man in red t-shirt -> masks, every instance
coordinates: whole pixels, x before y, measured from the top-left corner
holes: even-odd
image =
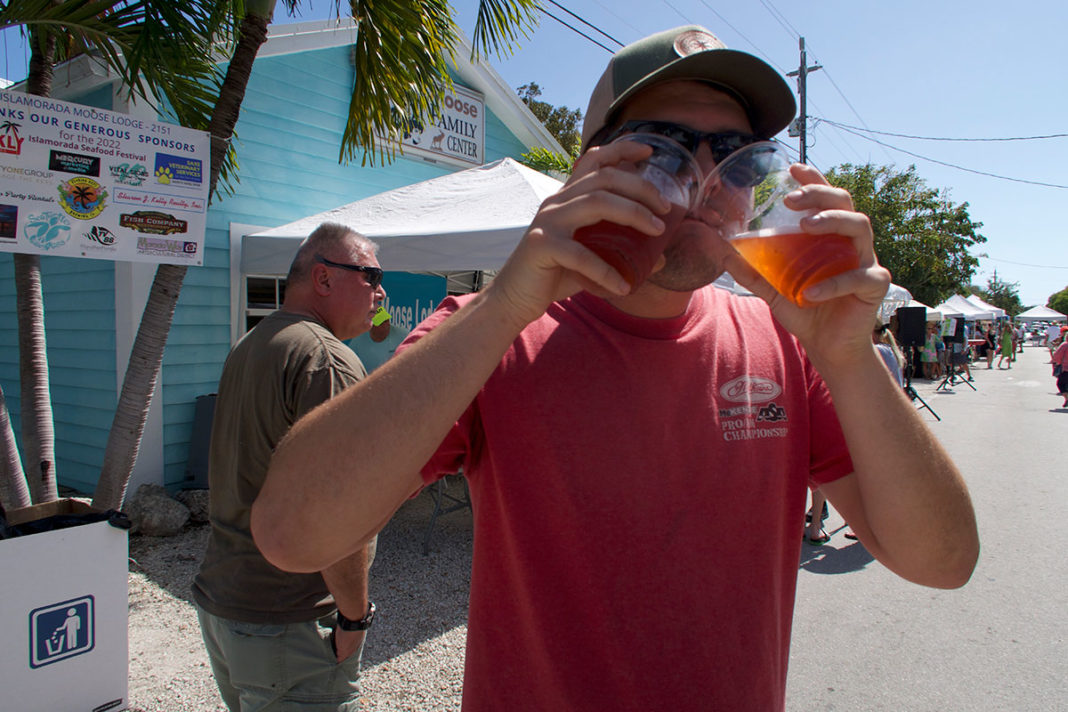
[[[427,483],[461,466],[472,490],[475,538],[463,705],[465,710],[783,710],[792,607],[807,488],[820,488],[876,558],[905,578],[934,587],[959,587],[970,577],[979,551],[974,515],[961,475],[886,370],[871,341],[871,328],[890,279],[874,255],[869,221],[853,209],[851,198],[805,165],[792,168],[802,186],[787,207],[814,212],[802,222],[805,232],[846,235],[859,252],[860,268],[813,286],[804,295],[815,306],[796,308],[754,273],[722,238],[714,210],[688,214],[672,235],[652,277],[632,290],[615,269],[571,237],[577,228],[608,220],[650,236],[662,233],[669,203],[627,167],[649,154],[648,146],[607,140],[613,133],[656,132],[687,144],[705,175],[734,148],[775,135],[793,119],[794,101],[784,79],[756,57],[727,49],[704,28],[689,26],[655,34],[617,52],[592,95],[583,130],[584,153],[561,192],[546,200],[506,265],[482,293],[447,302],[409,337],[394,358],[357,386],[300,421],[277,450],[252,523],[258,545],[276,566],[299,571],[319,569],[370,539],[403,501]],[[726,269],[761,298],[737,297],[707,286]],[[737,536],[742,526],[761,532],[758,537]]]

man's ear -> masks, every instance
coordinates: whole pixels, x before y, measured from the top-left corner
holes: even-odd
[[[322,264],[316,264],[312,266],[312,284],[316,293],[321,296],[325,296],[329,294],[331,290],[331,278],[330,271]]]

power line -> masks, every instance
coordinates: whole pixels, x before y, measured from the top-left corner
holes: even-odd
[[[625,45],[622,42],[608,34],[599,28],[573,12],[564,7],[554,0],[547,0],[553,5],[559,8],[609,40],[622,47]]]
[[[560,18],[543,8],[541,8],[541,12],[588,40],[611,54],[614,54],[614,50],[606,46]]]
[[[1068,185],[1055,184],[1016,178],[968,168],[924,156],[886,143],[857,131],[850,130],[839,124],[837,128],[885,147],[923,160],[970,173],[1026,184],[1063,189],[1068,189]],[[823,121],[821,118],[816,120]]]
[[[598,0],[594,1],[604,10],[613,17],[629,27],[631,29],[640,37],[646,34],[647,30],[643,30],[636,27],[626,19],[618,14],[611,8]]]
[[[781,73],[786,74],[785,70],[781,67],[766,53],[754,42],[750,39],[716,10],[704,0],[699,1],[721,21],[731,29],[756,50],[756,52],[760,55],[770,64],[774,65]],[[665,4],[672,5],[665,0]],[[676,9],[676,13],[683,14]]]
[[[1062,270],[1068,270],[1068,266],[1064,266],[1044,265],[1018,262],[985,256],[980,259],[986,259],[992,261],[1010,264],[1020,266],[1024,266],[1036,268],[1044,268]]]
[[[886,136],[920,140],[937,141],[978,142],[996,142],[1019,141],[1038,140],[1068,137],[1067,133],[1020,137],[988,138],[935,137],[922,136],[880,131],[848,125],[826,119],[821,120],[833,126]]]
[[[793,27],[782,13],[768,0],[760,0],[761,4],[765,7],[775,20],[796,40],[801,34]]]

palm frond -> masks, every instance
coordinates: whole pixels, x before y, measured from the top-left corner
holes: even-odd
[[[472,42],[472,57],[487,56],[492,52],[499,58],[510,55],[514,50],[520,37],[529,38],[531,32],[537,27],[541,6],[538,0],[480,0],[477,19]]]
[[[244,0],[217,2],[210,0],[186,0],[178,4],[172,0],[68,0],[58,3],[48,0],[13,0],[0,7],[0,28],[18,25],[30,30],[34,41],[44,43],[50,36],[56,40],[55,62],[62,62],[83,54],[95,57],[119,76],[129,98],[135,96],[148,102],[162,115],[172,117],[177,123],[191,128],[206,129],[218,95],[220,78],[214,52],[216,46],[230,44],[235,36],[238,19],[244,12]],[[236,156],[230,150],[222,168],[224,183],[227,187],[236,173]]]
[[[419,2],[404,0],[373,1],[351,0],[352,15],[357,25],[357,39],[353,49],[354,85],[348,120],[343,134],[339,160],[350,160],[362,149],[364,163],[373,165],[379,156],[385,162],[392,161],[399,145],[400,129],[407,121],[440,114],[444,88],[452,86],[448,68],[454,57],[453,48],[457,40],[457,31],[447,0],[426,0]]]

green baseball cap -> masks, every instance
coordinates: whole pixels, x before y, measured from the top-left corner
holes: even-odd
[[[610,123],[625,102],[640,90],[662,82],[677,80],[691,80],[709,83],[733,96],[746,111],[754,132],[761,137],[770,138],[787,126],[794,118],[796,106],[792,91],[782,76],[768,64],[753,55],[730,49],[708,30],[695,24],[664,31],[634,42],[615,53],[593,92],[585,116],[582,135],[584,149],[599,130]]]

